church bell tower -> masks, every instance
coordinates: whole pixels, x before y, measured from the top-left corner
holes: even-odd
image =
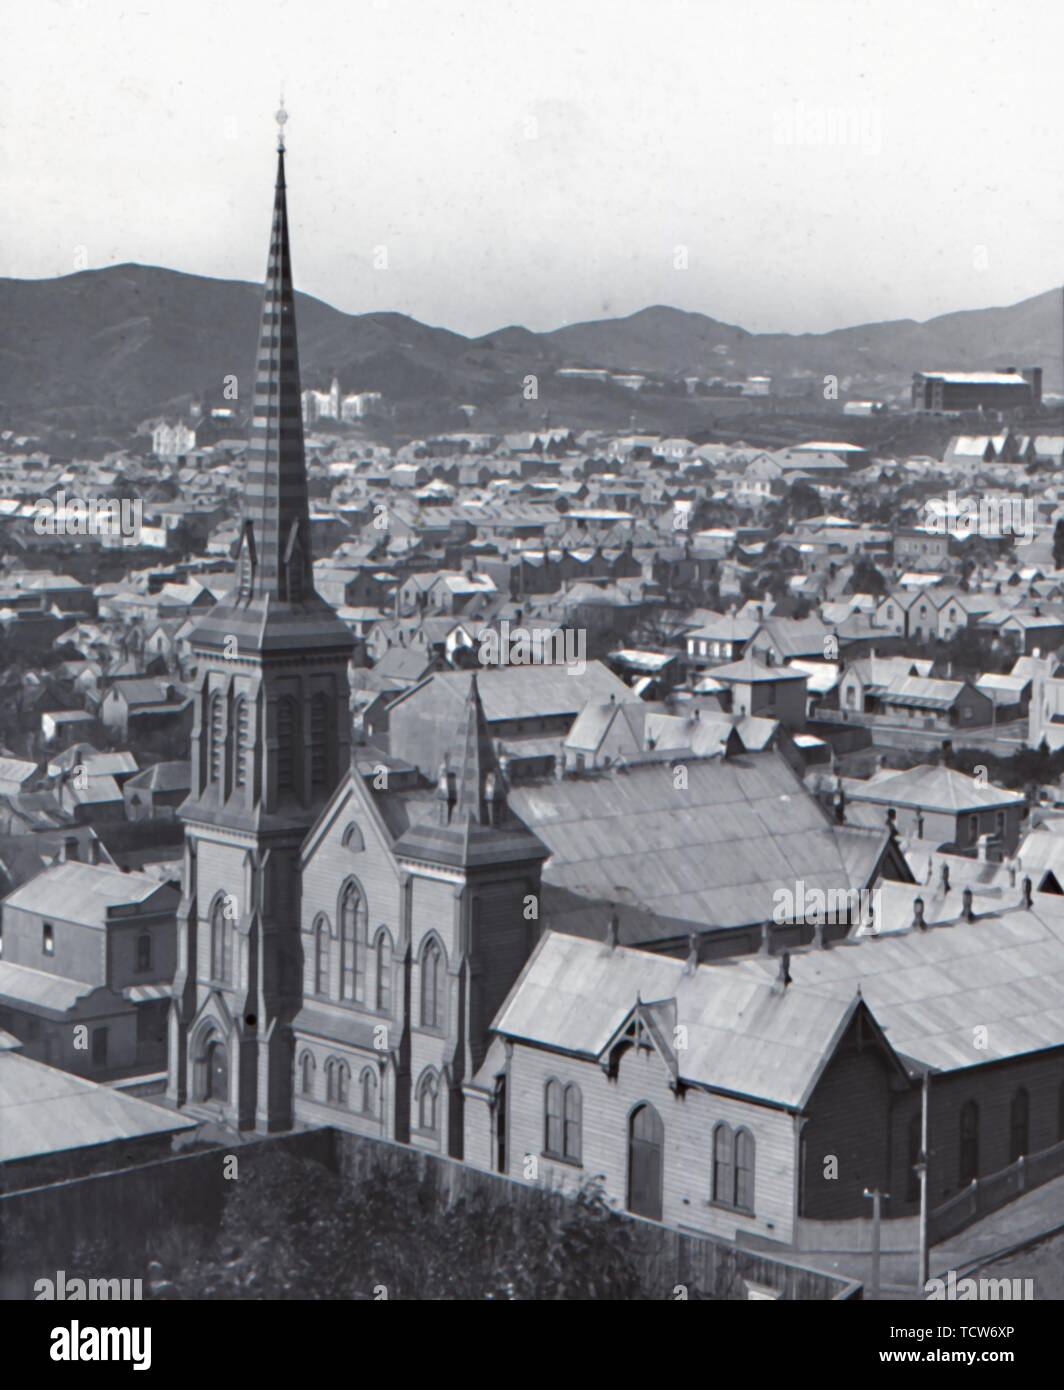
[[[256,360],[253,421],[247,457],[234,589],[197,623],[190,639],[197,669],[191,751],[191,792],[180,813],[185,826],[184,890],[179,919],[179,960],[170,1019],[169,1097],[173,1102],[240,1129],[274,1130],[290,1128],[292,1101],[292,1020],[302,992],[299,852],[301,843],[350,763],[351,726],[347,669],[354,643],[349,631],[314,589],[297,340],[286,202],[284,123],[288,115],[278,111],[277,173],[271,237]]]

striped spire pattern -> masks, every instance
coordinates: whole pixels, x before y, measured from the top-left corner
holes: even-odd
[[[297,335],[287,219],[284,150],[279,146],[274,208],[256,365],[253,424],[247,454],[240,563],[240,597],[246,599],[269,597],[285,602],[302,603],[313,587]]]

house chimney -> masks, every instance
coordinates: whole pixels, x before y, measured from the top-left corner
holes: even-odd
[[[619,920],[617,912],[611,912],[607,926],[606,943],[610,950],[614,949],[618,946],[619,930]]]
[[[966,922],[973,922],[975,919],[973,908],[973,897],[972,890],[966,886],[963,891],[962,896],[962,919]]]
[[[1025,909],[1030,910],[1032,904],[1033,886],[1031,878],[1025,875],[1022,885],[1022,899]]]
[[[924,917],[925,904],[922,896],[918,896],[914,899],[913,906],[913,911],[912,930],[926,931],[927,927]]]

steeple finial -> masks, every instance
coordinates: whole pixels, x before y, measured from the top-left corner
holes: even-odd
[[[275,119],[278,127],[277,148],[278,152],[284,152],[285,146],[284,127],[289,118],[284,105],[284,96],[282,87],[279,108],[275,114]]]

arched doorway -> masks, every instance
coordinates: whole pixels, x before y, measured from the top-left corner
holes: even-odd
[[[654,1107],[644,1102],[633,1110],[629,1119],[628,1164],[628,1208],[632,1213],[656,1220],[662,1219],[663,1147],[663,1124]]]
[[[226,1103],[229,1099],[229,1073],[227,1049],[224,1042],[214,1038],[208,1045],[206,1055],[206,1099]]]

